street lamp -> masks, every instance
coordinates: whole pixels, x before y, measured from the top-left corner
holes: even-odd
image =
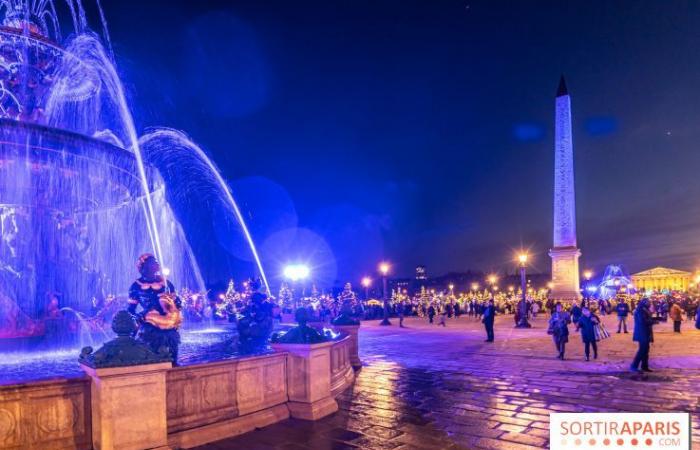
[[[584,270],[583,275],[585,280],[586,280],[584,288],[584,293],[585,293],[584,297],[587,303],[590,299],[590,293],[591,295],[590,286],[590,281],[594,273],[590,270]]]
[[[294,295],[295,288],[298,281],[302,281],[309,277],[310,273],[310,270],[308,266],[301,264],[290,264],[285,267],[283,273],[286,278],[291,281],[292,285],[293,294],[295,311],[298,305],[297,300],[297,295]]]
[[[369,288],[371,285],[372,281],[370,277],[366,276],[362,278],[361,283],[362,285],[365,289],[365,300],[369,300]]]
[[[390,265],[386,262],[379,263],[378,269],[382,276],[383,286],[383,295],[384,317],[380,324],[381,325],[391,325],[389,318],[389,310],[387,292],[387,275],[390,269]]]
[[[479,284],[475,282],[471,284],[472,296],[476,299],[477,291],[479,288]]]
[[[519,263],[520,270],[521,286],[522,295],[519,307],[520,316],[518,322],[516,326],[518,328],[531,328],[527,318],[527,303],[526,299],[527,291],[526,268],[528,259],[528,254],[523,252],[519,254],[517,258]]]

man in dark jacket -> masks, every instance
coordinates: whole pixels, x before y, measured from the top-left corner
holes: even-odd
[[[487,335],[486,342],[494,342],[494,323],[496,311],[495,312],[494,300],[490,299],[487,305],[484,309],[482,322],[484,323]]]
[[[428,313],[429,321],[430,324],[434,323],[434,317],[436,313],[436,310],[433,304],[431,303],[428,309]]]
[[[624,333],[628,333],[627,328],[627,317],[629,313],[630,309],[624,298],[621,298],[616,307],[616,310],[618,318],[618,328],[617,333],[619,334],[624,327]]]
[[[579,321],[582,315],[582,310],[580,306],[579,308],[578,302],[574,300],[571,310],[571,317],[572,321],[576,327],[577,331],[579,327]]]
[[[641,362],[641,371],[647,372],[651,372],[649,365],[649,355],[650,345],[653,341],[653,326],[654,322],[649,307],[649,300],[646,298],[642,298],[634,312],[634,322],[633,341],[638,342],[638,351],[629,369],[638,373]]]

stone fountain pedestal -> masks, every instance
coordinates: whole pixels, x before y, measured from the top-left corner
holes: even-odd
[[[91,377],[92,438],[93,448],[103,450],[120,449],[168,449],[166,386],[166,373],[172,366],[170,362],[134,366],[97,369],[82,365],[83,370]]]
[[[338,411],[338,405],[331,392],[331,348],[335,342],[329,341],[312,344],[275,343],[271,345],[276,352],[287,352],[287,380],[289,401],[287,405],[289,409],[291,417],[307,420],[317,420]]]
[[[166,390],[166,373],[172,366],[171,355],[167,348],[158,353],[153,352],[144,344],[132,338],[138,327],[131,315],[125,311],[120,311],[114,316],[112,329],[118,336],[93,353],[92,347],[85,347],[82,351],[79,360],[82,369],[91,379],[91,398],[92,440],[93,448],[102,450],[168,449],[167,407]]]
[[[356,325],[338,325],[334,324],[332,325],[335,332],[340,332],[346,334],[350,337],[349,352],[350,363],[354,370],[358,370],[362,367],[362,363],[359,357],[359,350],[358,337],[360,325],[359,323]]]

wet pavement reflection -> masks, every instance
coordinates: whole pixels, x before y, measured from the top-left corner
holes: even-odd
[[[484,343],[482,325],[474,318],[463,317],[448,322],[446,328],[428,325],[419,319],[407,319],[408,328],[380,327],[373,323],[363,323],[360,334],[360,353],[364,364],[353,387],[338,396],[340,411],[315,423],[291,419],[257,431],[201,447],[211,449],[338,449],[351,448],[374,449],[531,449],[548,447],[549,412],[672,411],[700,412],[696,390],[700,377],[700,332],[686,326],[682,335],[673,335],[668,324],[661,324],[656,330],[656,342],[652,348],[652,366],[657,369],[653,374],[639,375],[626,370],[635,350],[630,334],[616,334],[600,343],[600,359],[584,362],[581,338],[572,332],[565,362],[556,359],[551,338],[546,335],[546,319],[538,318],[531,330],[515,330],[510,317],[499,318],[496,327],[496,343]],[[693,415],[694,440],[700,436],[698,417]],[[612,318],[606,318],[608,329],[614,330]]]

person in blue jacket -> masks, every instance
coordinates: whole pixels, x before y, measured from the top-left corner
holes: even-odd
[[[491,298],[488,303],[483,312],[483,317],[482,322],[484,323],[487,335],[486,342],[494,342],[494,324],[495,316],[496,312],[493,298]]]
[[[650,309],[649,300],[646,298],[642,298],[634,312],[634,322],[633,341],[638,342],[638,350],[630,368],[631,371],[639,372],[641,367],[641,371],[648,372],[652,371],[649,367],[649,358],[650,346],[653,341],[653,329],[654,321]]]
[[[627,328],[627,318],[630,311],[630,307],[626,302],[624,298],[621,298],[616,307],[616,309],[618,320],[618,328],[617,333],[619,334],[624,327],[624,333],[628,333]]]
[[[582,340],[584,344],[585,356],[586,361],[590,361],[590,349],[592,346],[594,359],[598,358],[598,351],[595,330],[596,325],[600,324],[600,319],[586,307],[582,307],[582,314],[577,325],[580,330]]]

